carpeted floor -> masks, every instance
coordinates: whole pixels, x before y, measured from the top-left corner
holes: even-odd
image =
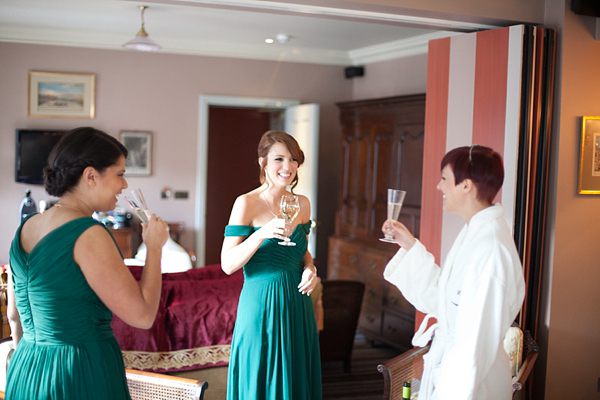
[[[384,345],[378,345],[372,346],[361,335],[357,335],[355,341],[352,355],[351,370],[348,374],[343,371],[343,362],[331,362],[322,364],[323,395],[323,399],[368,400],[381,400],[383,393],[383,379],[382,374],[377,371],[377,365],[398,355],[400,351]]]
[[[383,393],[383,377],[377,370],[377,365],[400,354],[399,350],[383,345],[372,346],[362,335],[358,334],[355,339],[350,372],[345,374],[342,362],[330,362],[322,364],[323,400],[333,399],[358,400],[381,400]],[[193,371],[174,373],[172,375],[205,381],[209,382],[209,387],[205,395],[204,400],[224,400],[226,396],[227,367],[217,367]]]

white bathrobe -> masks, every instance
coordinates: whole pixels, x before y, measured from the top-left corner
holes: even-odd
[[[413,339],[413,345],[423,347],[434,336],[430,351],[425,357],[425,369],[422,379],[419,400],[445,399],[460,400],[464,399],[509,400],[512,395],[509,359],[503,347],[503,341],[508,329],[518,314],[524,299],[525,287],[521,263],[510,230],[503,217],[504,209],[499,203],[478,212],[461,231],[449,252],[443,268],[436,265],[434,258],[418,240],[408,252],[401,248],[386,266],[384,277],[399,288],[407,300],[427,316]],[[436,317],[437,323],[425,331],[429,317]]]

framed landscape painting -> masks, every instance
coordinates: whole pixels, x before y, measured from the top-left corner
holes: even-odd
[[[126,176],[147,176],[151,175],[151,160],[152,138],[152,133],[148,131],[121,131],[119,137],[120,142],[128,149],[128,155],[126,159]]]
[[[579,194],[600,194],[600,116],[584,116],[582,119],[582,125],[581,146],[580,157],[579,180]]]
[[[95,74],[64,73],[52,72],[30,71],[29,76],[28,111],[28,117],[45,118],[74,118],[93,119],[95,110],[94,98],[95,94]]]

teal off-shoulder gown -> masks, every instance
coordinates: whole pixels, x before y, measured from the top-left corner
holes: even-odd
[[[313,306],[310,297],[299,292],[298,287],[303,269],[303,260],[307,247],[307,235],[310,229],[310,222],[296,226],[290,238],[298,245],[291,247],[278,245],[279,239],[266,239],[244,267],[244,285],[240,296],[232,344],[228,375],[227,400],[322,400],[321,370],[319,345]],[[248,236],[259,228],[247,226],[230,226],[225,228],[225,236]]]
[[[99,223],[89,216],[70,221],[52,231],[40,240],[28,255],[23,250],[20,242],[21,224],[10,247],[10,263],[16,303],[23,330],[23,335],[10,361],[7,377],[6,398],[12,400],[52,399],[57,400],[81,400],[86,399],[111,400],[130,399],[128,391],[121,351],[111,328],[112,314],[89,286],[83,274],[73,258],[73,250],[76,240],[86,229]]]

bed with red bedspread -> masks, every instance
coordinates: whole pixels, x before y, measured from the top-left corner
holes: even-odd
[[[191,370],[228,364],[230,348],[240,292],[243,284],[243,274],[241,270],[229,276],[222,271],[219,265],[212,265],[179,273],[163,273],[162,290],[159,308],[154,324],[147,330],[130,327],[115,315],[111,325],[121,348],[126,368],[149,371],[164,372]],[[141,279],[142,267],[129,266],[131,271],[136,279]]]

